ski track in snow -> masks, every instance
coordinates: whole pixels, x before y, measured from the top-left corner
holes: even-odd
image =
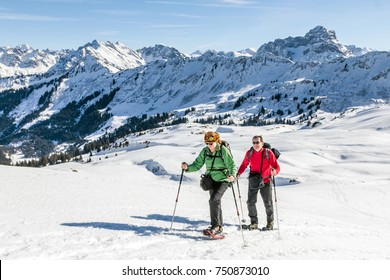
[[[37,169],[0,166],[1,178],[0,259],[166,259],[195,260],[210,259],[274,259],[278,260],[311,259],[390,259],[390,224],[389,187],[390,141],[388,125],[384,126],[384,119],[389,119],[390,111],[389,106],[363,111],[360,115],[346,117],[314,129],[299,129],[287,126],[251,127],[224,127],[189,124],[159,133],[148,133],[139,137],[133,136],[129,138],[131,144],[129,148],[107,151],[93,156],[90,164],[69,163]],[[263,134],[266,140],[282,152],[280,160],[281,172],[277,178],[278,211],[280,220],[280,232],[244,231],[245,248],[231,189],[227,190],[222,202],[227,237],[223,240],[211,240],[201,235],[201,230],[209,225],[208,194],[198,187],[200,172],[186,173],[182,183],[172,230],[170,229],[180,177],[180,163],[193,161],[203,145],[201,132],[218,128],[223,139],[229,140],[236,163],[240,164],[245,152],[249,148],[252,135]],[[246,206],[247,183],[245,173],[240,180],[241,200],[244,210],[242,214],[236,191],[241,219],[248,220]],[[260,198],[257,203],[260,223],[265,221],[264,209]],[[131,145],[138,146],[146,140],[150,141],[149,147],[133,149]],[[370,124],[366,126],[360,122],[359,116],[369,119]]]

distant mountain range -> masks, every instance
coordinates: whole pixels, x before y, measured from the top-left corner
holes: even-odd
[[[319,125],[325,116],[343,112],[350,107],[390,103],[390,52],[381,52],[366,48],[342,45],[336,37],[335,32],[318,25],[302,37],[290,37],[263,44],[258,50],[250,49],[236,52],[198,51],[191,54],[181,53],[174,48],[162,45],[134,50],[120,43],[94,41],[74,50],[37,50],[25,45],[16,47],[0,47],[0,144],[14,147],[29,156],[40,156],[51,151],[58,145],[81,142],[109,133],[129,133],[150,127],[187,121],[210,122],[245,125],[260,125],[272,123],[303,123],[312,126]]]

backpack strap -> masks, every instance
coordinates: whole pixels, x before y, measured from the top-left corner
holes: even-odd
[[[248,161],[251,157],[254,151],[254,149],[252,146],[249,151],[250,151],[247,157],[248,159]]]
[[[266,157],[268,161],[268,162],[270,166],[270,161],[269,150],[271,149],[265,148]],[[269,177],[263,178],[264,179],[269,178],[272,176],[267,176]],[[262,162],[263,164],[263,159]],[[262,168],[261,169],[262,171]]]
[[[252,146],[249,151],[250,151],[248,155],[247,156],[248,160],[250,159],[254,151],[254,149]],[[269,154],[269,150],[268,148],[264,148],[266,152],[266,157],[268,160],[269,162],[270,158]]]
[[[213,155],[208,153],[208,151],[205,151],[204,154],[204,159],[203,164],[205,163],[206,157],[207,156],[212,157],[213,159],[211,167],[209,170],[210,172],[213,171],[220,171],[222,172],[226,175],[227,168],[219,169],[213,169],[214,163],[216,158],[221,158],[223,161],[222,152],[222,145],[221,148],[219,151],[219,155]]]
[[[204,153],[203,165],[205,163],[206,157],[206,156],[211,157],[215,159],[217,157],[221,158],[222,159],[223,159],[222,155],[222,151],[220,148],[219,152],[220,152],[218,156],[218,154],[214,155],[210,154],[208,150],[207,149]]]
[[[210,170],[209,170],[210,172],[210,174],[213,168],[216,157],[217,156],[214,156]]]
[[[261,179],[263,176],[262,175],[262,171],[264,159],[264,149],[262,152],[261,159],[260,174]]]
[[[264,151],[265,149],[265,154],[269,164],[270,162],[269,150],[268,148],[264,148],[262,152],[261,158],[260,175],[262,178],[262,171],[264,156]],[[250,151],[247,157],[248,159],[249,161],[254,151],[254,149],[252,146],[249,151]]]

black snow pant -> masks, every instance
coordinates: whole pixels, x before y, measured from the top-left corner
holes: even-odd
[[[221,199],[223,195],[228,188],[230,183],[226,182],[214,182],[214,188],[210,190],[209,189],[210,197],[209,202],[210,212],[211,226],[215,227],[218,226],[223,226],[223,220],[221,203]]]
[[[248,214],[252,223],[258,224],[258,215],[256,206],[257,200],[257,196],[259,189],[263,201],[266,213],[267,219],[267,223],[273,222],[274,218],[273,210],[272,193],[272,185],[271,181],[261,185],[261,177],[257,174],[251,174],[249,177],[248,198],[247,203],[248,210]]]

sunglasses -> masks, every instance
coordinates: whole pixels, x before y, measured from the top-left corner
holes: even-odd
[[[213,145],[214,142],[209,142],[205,143],[205,144],[209,146]]]
[[[260,144],[262,142],[258,141],[254,141],[251,143],[256,144]]]

